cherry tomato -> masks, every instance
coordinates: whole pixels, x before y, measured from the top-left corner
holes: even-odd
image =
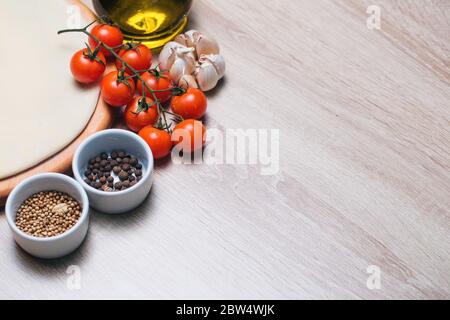
[[[112,71],[105,76],[102,81],[101,87],[103,99],[110,105],[116,107],[120,107],[129,103],[133,97],[134,93],[135,86],[133,80],[130,78],[121,80],[117,71]],[[127,77],[126,73],[124,76]]]
[[[163,91],[155,92],[155,96],[159,99],[161,103],[163,103],[169,100],[171,96],[171,92],[170,90],[172,87],[171,83],[168,77],[164,74],[160,75],[160,74],[156,75],[150,72],[146,72],[140,75],[144,82],[153,90],[165,90]],[[142,93],[143,87],[142,81],[138,79],[137,84],[137,89],[139,93]],[[150,96],[150,93],[146,88],[146,94]]]
[[[151,126],[146,126],[139,131],[139,136],[144,139],[149,146],[152,151],[154,159],[160,159],[166,157],[170,152],[173,144],[172,143],[170,134],[163,130],[158,129]]]
[[[174,96],[172,99],[172,111],[185,119],[198,119],[202,117],[205,113],[207,108],[207,101],[206,97],[202,91],[198,89],[194,88],[189,88],[185,93],[179,96]]]
[[[151,50],[146,47],[145,45],[141,44],[137,45],[133,44],[127,44],[126,48],[119,50],[119,56],[134,69],[137,71],[149,69],[151,67],[152,59],[152,54]],[[122,62],[117,59],[116,62],[116,66],[119,70],[122,69]],[[127,68],[126,72],[133,73]]]
[[[106,66],[106,61],[104,55],[100,52],[94,57],[92,53],[87,48],[78,51],[74,54],[71,60],[70,64],[70,68],[72,73],[74,77],[78,82],[86,84],[94,82],[99,79],[105,70]]]
[[[124,117],[126,125],[133,131],[137,132],[144,127],[148,125],[152,125],[156,122],[158,118],[158,114],[157,107],[153,100],[147,97],[144,101],[142,96],[137,96],[128,104],[125,110]]]
[[[188,119],[183,121],[176,125],[173,131],[172,135],[172,139],[178,147],[181,147],[183,151],[192,152],[202,148],[206,141],[206,129],[201,121],[196,120],[192,119]],[[185,136],[186,140],[184,141]]]
[[[123,35],[118,27],[106,24],[98,24],[93,27],[90,32],[92,35],[96,37],[107,45],[111,47],[116,47],[120,46],[123,42]],[[89,37],[89,43],[91,48],[96,48],[98,44],[95,40]],[[109,51],[102,47],[100,50],[106,57],[113,56]]]

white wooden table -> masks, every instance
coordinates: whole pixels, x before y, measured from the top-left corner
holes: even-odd
[[[280,170],[276,175],[262,176],[258,165],[175,165],[167,161],[157,166],[154,187],[146,202],[133,213],[111,216],[92,212],[89,236],[79,250],[67,257],[52,261],[36,260],[20,250],[12,240],[4,214],[0,213],[0,298],[374,298],[450,298],[450,1],[362,0],[310,1],[198,0],[192,11],[191,26],[208,32],[218,39],[228,64],[226,79],[209,97],[207,123],[210,128],[280,129]],[[381,30],[367,28],[367,10],[373,3],[381,8]],[[80,270],[80,289],[73,285],[74,271]],[[381,273],[380,289],[376,288],[377,267]]]

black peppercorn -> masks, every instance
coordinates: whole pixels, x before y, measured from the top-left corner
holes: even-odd
[[[87,168],[84,172],[85,177],[84,181],[88,184],[97,189],[105,191],[117,191],[124,190],[135,185],[139,181],[142,179],[142,169],[143,167],[138,158],[123,151],[115,150],[110,153],[104,152],[100,153],[89,161]],[[113,173],[118,176],[119,181],[115,183]]]
[[[123,181],[128,179],[128,173],[122,170],[123,171],[120,171],[118,176],[121,181]]]

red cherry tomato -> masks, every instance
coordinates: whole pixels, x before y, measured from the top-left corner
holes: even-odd
[[[153,90],[158,90],[158,92],[155,92],[155,96],[159,99],[161,103],[163,103],[169,100],[171,96],[171,90],[172,86],[170,81],[168,77],[164,74],[160,75],[160,74],[156,75],[150,72],[146,72],[142,74],[141,73],[141,77],[146,84]],[[142,93],[143,87],[142,81],[138,78],[137,85],[137,89],[139,93]],[[151,96],[150,92],[146,89],[146,95]]]
[[[102,96],[106,103],[112,106],[116,107],[120,107],[129,103],[133,97],[134,93],[135,86],[133,80],[130,78],[126,79],[120,79],[118,71],[112,71],[105,76],[102,81],[101,88],[102,92]],[[127,77],[126,73],[124,76]]]
[[[86,84],[95,82],[99,79],[105,70],[106,66],[106,61],[104,55],[100,52],[97,53],[95,58],[91,51],[86,48],[78,51],[74,54],[71,60],[70,64],[70,68],[72,73],[74,77],[78,82]]]
[[[123,35],[118,27],[106,24],[98,24],[93,27],[90,32],[92,35],[96,37],[107,45],[111,47],[116,47],[120,46],[123,42]],[[93,38],[89,37],[89,41],[90,47],[95,49],[98,44]],[[109,51],[102,47],[100,50],[106,57],[113,56]]]
[[[206,141],[206,129],[201,121],[196,120],[192,119],[188,119],[183,121],[176,125],[173,131],[172,136],[172,141],[178,146],[176,147],[181,147],[183,151],[188,152],[192,152],[202,148]]]
[[[156,122],[158,118],[158,114],[157,107],[153,100],[147,97],[144,101],[142,96],[137,96],[128,104],[125,110],[124,115],[125,122],[128,127],[133,131],[137,132],[144,127],[148,125],[152,125]]]
[[[152,54],[151,50],[146,47],[145,45],[141,44],[137,45],[133,44],[128,44],[124,49],[119,50],[119,56],[134,69],[137,71],[150,69],[152,62]],[[122,68],[122,62],[117,59],[116,62],[116,66],[120,71]],[[126,72],[132,74],[132,71],[127,68]]]
[[[206,97],[202,91],[198,89],[194,88],[189,88],[185,93],[179,96],[174,96],[172,99],[172,111],[185,119],[198,119],[202,117],[205,113],[207,108],[207,101]]]
[[[146,126],[139,131],[139,136],[144,139],[149,146],[152,151],[154,159],[160,159],[166,157],[170,152],[173,144],[172,143],[170,134],[163,130],[158,129],[151,126]]]

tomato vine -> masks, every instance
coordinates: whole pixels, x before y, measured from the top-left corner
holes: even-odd
[[[158,119],[156,126],[170,133],[172,132],[171,125],[167,120],[166,113],[174,117],[173,121],[178,122],[183,120],[180,116],[166,110],[165,109],[155,94],[157,92],[168,91],[166,90],[154,90],[145,82],[140,73],[144,71],[148,71],[157,75],[161,75],[162,71],[153,69],[147,70],[137,70],[119,56],[116,50],[128,45],[126,43],[119,46],[111,47],[87,30],[89,27],[99,20],[95,20],[82,28],[76,28],[59,30],[57,34],[76,32],[85,34],[97,43],[97,48],[88,52],[93,53],[98,52],[98,48],[102,47],[110,53],[114,57],[122,63],[122,69],[118,71],[124,73],[125,69],[131,71],[130,77],[136,78],[141,81],[143,88],[142,96],[145,102],[146,91],[148,91],[157,107]],[[178,87],[173,87],[169,89],[175,95],[183,94],[184,90]]]

